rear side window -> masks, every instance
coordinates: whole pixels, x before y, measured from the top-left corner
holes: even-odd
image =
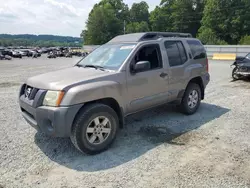
[[[177,41],[166,41],[165,44],[165,46],[167,53],[169,61],[169,65],[172,67],[174,66],[178,66],[182,65],[187,61],[187,57],[185,49],[182,43],[183,42]]]
[[[177,44],[180,54],[183,64],[184,63],[187,61],[187,57],[186,52],[182,43],[183,42],[177,42]]]
[[[201,59],[206,58],[206,51],[204,47],[201,43],[200,41],[194,40],[187,40],[187,42],[190,47],[192,54],[195,59]]]

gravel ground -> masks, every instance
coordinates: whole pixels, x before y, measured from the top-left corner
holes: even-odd
[[[42,57],[38,59],[26,59],[7,61],[0,61],[0,176],[0,187],[18,187],[22,188],[35,187],[56,188],[67,187],[96,188],[103,187],[107,188],[120,187],[154,188],[179,187],[217,187],[222,188],[227,187],[250,187],[250,107],[249,103],[250,95],[250,83],[241,81],[231,82],[231,70],[229,66],[231,62],[221,62],[210,61],[211,81],[206,91],[206,98],[203,102],[199,111],[194,116],[185,116],[179,113],[172,107],[166,106],[144,112],[127,118],[125,128],[121,130],[113,146],[107,151],[95,156],[89,156],[79,153],[72,145],[69,139],[50,138],[38,133],[25,122],[19,111],[17,99],[19,86],[26,78],[37,74],[70,66],[77,62],[79,58],[67,59],[63,58],[50,60]]]

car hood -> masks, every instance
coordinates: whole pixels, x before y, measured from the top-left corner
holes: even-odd
[[[243,63],[239,63],[238,65],[242,67],[250,67],[250,62],[247,62]]]
[[[75,67],[68,68],[43,74],[29,78],[26,83],[30,86],[41,89],[52,90],[62,90],[80,82],[89,81],[93,79],[102,79],[107,76],[112,75],[117,73],[115,72],[108,71],[104,71],[97,69],[91,68]]]

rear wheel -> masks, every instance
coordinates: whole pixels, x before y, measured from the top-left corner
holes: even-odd
[[[92,155],[100,153],[108,149],[111,145],[115,139],[119,123],[117,114],[112,108],[106,105],[102,104],[92,104],[85,107],[76,118],[75,122],[73,126],[71,137],[72,142],[79,151]]]
[[[187,88],[182,99],[181,105],[180,108],[181,112],[187,115],[191,115],[195,113],[198,109],[200,105],[201,99],[201,89],[199,85],[195,83],[190,83]]]

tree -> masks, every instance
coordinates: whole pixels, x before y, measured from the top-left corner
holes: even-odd
[[[126,33],[130,33],[141,32],[145,32],[150,31],[148,23],[144,21],[140,22],[133,22],[128,24],[127,26]]]
[[[124,19],[126,21],[128,17],[128,6],[124,4],[122,0],[103,0],[98,4],[96,4],[90,13],[89,16],[88,20],[86,24],[87,29],[84,32],[84,38],[85,44],[101,44],[105,43],[114,37],[118,35],[123,33],[123,23]]]
[[[148,11],[149,7],[148,4],[144,1],[143,1],[139,3],[133,3],[133,4],[130,10],[130,21],[133,22],[145,22],[149,23],[149,9]]]
[[[204,32],[203,32],[199,35],[199,39],[200,39],[202,43],[209,45],[223,45],[227,44],[226,42],[216,37],[216,36],[215,32],[208,28],[209,29],[204,30]]]
[[[247,36],[242,37],[240,41],[240,44],[243,45],[250,45],[250,36],[249,35],[245,35]]]
[[[202,14],[204,7],[204,0],[175,0],[172,5],[171,8],[171,16],[173,23],[173,30],[177,32],[183,32],[190,33],[195,37],[200,27],[200,23],[202,19]]]
[[[225,41],[230,44],[237,44],[240,40],[243,35],[249,34],[250,28],[250,1],[248,0],[206,0],[204,12],[204,15],[202,19],[202,25],[199,31],[199,36],[203,35],[204,36],[207,29],[211,30],[219,40]]]
[[[152,31],[160,31],[164,32],[169,31],[173,31],[173,22],[171,16],[172,12],[171,7],[174,1],[172,0],[166,0],[161,2],[160,6],[157,6],[150,14],[150,22]]]

